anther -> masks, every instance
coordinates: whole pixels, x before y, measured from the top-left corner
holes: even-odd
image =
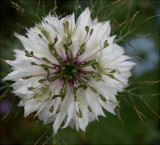
[[[68,46],[72,44],[72,41],[69,41],[68,45],[67,43]]]
[[[34,53],[32,50],[30,53],[33,57]]]
[[[81,68],[89,66],[96,65],[97,63],[98,62],[94,59],[90,60],[86,62],[82,65],[78,68]]]
[[[115,73],[116,71],[117,70],[113,70],[109,73]]]
[[[93,73],[92,76],[96,81],[102,81],[103,80],[101,75],[99,74],[97,74]]]
[[[105,40],[104,44],[104,48],[107,47],[109,46],[107,45],[109,45],[107,40]]]
[[[97,90],[93,87],[90,86],[90,89],[95,93],[97,93]]]
[[[85,50],[85,45],[87,44],[83,43],[82,43],[79,50],[78,55],[77,57],[82,54],[83,54]]]
[[[66,26],[68,27],[69,26],[69,22],[67,20],[66,22]]]
[[[93,33],[94,29],[92,28],[90,32],[90,37]]]
[[[89,26],[85,26],[85,29],[88,34],[89,31]]]
[[[76,115],[80,118],[82,118],[82,113],[80,109],[79,108],[79,112],[76,111]]]
[[[40,34],[37,35],[42,39],[43,39],[42,35]]]
[[[114,75],[112,74],[107,74],[110,78],[114,79]]]
[[[33,76],[24,76],[26,77],[22,77],[22,79],[29,79]]]
[[[52,105],[49,110],[52,114],[54,110],[54,107]]]
[[[105,97],[101,95],[99,96],[102,101],[105,102],[107,101]]]
[[[32,65],[38,65],[34,62],[29,63]]]
[[[60,106],[61,106],[60,104],[56,112],[57,113],[61,112],[60,111]]]
[[[37,27],[46,38],[50,41],[50,35],[47,30],[44,29],[44,28],[37,25]]]
[[[77,89],[77,91],[80,87],[81,88],[84,90],[88,89],[87,88],[87,86],[83,85],[79,85]]]
[[[42,79],[38,81],[40,83],[44,83],[46,80],[47,79]]]
[[[90,112],[92,112],[92,110],[90,106],[88,106],[89,113]]]
[[[57,35],[54,39],[54,45],[58,40]]]
[[[26,50],[23,52],[25,52],[25,56],[30,57],[32,57],[30,53]]]
[[[48,68],[50,67],[44,64],[40,64],[41,67],[45,69]]]
[[[42,60],[46,62],[50,63],[50,62],[47,58],[43,57]]]
[[[30,91],[32,91],[36,88],[32,87],[28,87],[26,88]]]

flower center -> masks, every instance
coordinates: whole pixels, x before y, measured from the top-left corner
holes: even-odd
[[[69,80],[76,76],[77,70],[77,66],[72,62],[69,62],[65,63],[63,66],[62,64],[61,70],[63,74],[64,72],[64,76],[66,79],[66,76]]]

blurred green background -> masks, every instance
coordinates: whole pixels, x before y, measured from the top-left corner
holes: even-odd
[[[1,19],[0,44],[1,50],[0,54],[1,64],[1,86],[0,91],[1,95],[0,102],[0,107],[1,125],[0,123],[1,136],[0,140],[2,144],[51,144],[55,142],[54,144],[124,144],[160,144],[159,117],[158,119],[160,101],[159,98],[159,51],[160,53],[159,44],[160,42],[159,35],[160,17],[155,15],[160,15],[160,3],[155,0],[75,0],[56,0],[58,1],[37,0],[31,1],[21,0],[13,1],[5,0],[1,2]],[[95,121],[89,124],[85,133],[76,131],[69,128],[60,130],[56,137],[52,138],[52,125],[44,126],[42,122],[39,122],[37,118],[33,119],[33,114],[26,118],[23,117],[23,108],[17,107],[19,100],[20,99],[12,94],[12,88],[9,87],[12,82],[3,82],[2,78],[8,74],[12,69],[2,60],[9,59],[14,60],[13,49],[24,49],[21,43],[14,37],[14,32],[25,34],[26,28],[33,27],[35,23],[40,22],[42,17],[48,14],[48,12],[54,9],[59,16],[64,16],[73,12],[76,12],[76,18],[85,7],[90,7],[92,14],[92,18],[98,17],[99,21],[111,20],[112,30],[112,35],[117,34],[117,42],[126,49],[126,54],[133,56],[133,61],[135,61],[139,64],[133,69],[133,76],[130,80],[131,84],[128,88],[129,91],[120,94],[116,97],[120,102],[120,106],[117,110],[117,117],[105,111],[107,118],[99,117],[99,121]],[[132,21],[131,29],[129,30],[130,24],[124,27],[126,23],[120,27],[123,22],[129,18],[133,18],[134,15],[136,15],[134,20]]]

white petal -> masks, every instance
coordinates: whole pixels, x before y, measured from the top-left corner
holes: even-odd
[[[74,102],[72,102],[69,107],[68,110],[68,115],[67,120],[63,127],[61,128],[66,128],[70,122],[74,115],[75,111],[75,107]]]
[[[90,17],[91,13],[89,9],[90,8],[86,8],[81,14],[78,18],[77,23],[77,27],[80,28],[80,27],[83,28],[86,26],[90,26],[92,23],[91,22],[91,18]]]
[[[100,104],[99,104],[97,95],[94,93],[89,89],[87,89],[87,91],[86,98],[88,103],[91,108],[91,109],[95,115],[98,120],[97,116],[101,115],[104,116],[105,116],[105,115]]]
[[[63,101],[61,106],[60,111],[57,115],[56,119],[53,125],[54,132],[57,133],[58,130],[60,126],[67,114],[67,108],[68,108],[71,101],[71,96],[69,95],[71,95],[68,91],[68,93],[65,97]]]

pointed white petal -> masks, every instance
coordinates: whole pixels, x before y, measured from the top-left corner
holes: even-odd
[[[95,115],[98,120],[97,116],[98,117],[100,115],[105,116],[104,112],[103,111],[101,106],[98,101],[98,96],[89,89],[87,89],[87,91],[86,98],[88,103],[91,108],[91,109]]]
[[[61,128],[66,128],[70,122],[73,117],[75,113],[75,107],[74,102],[72,102],[69,107],[68,110],[68,115],[67,120],[63,127]]]

